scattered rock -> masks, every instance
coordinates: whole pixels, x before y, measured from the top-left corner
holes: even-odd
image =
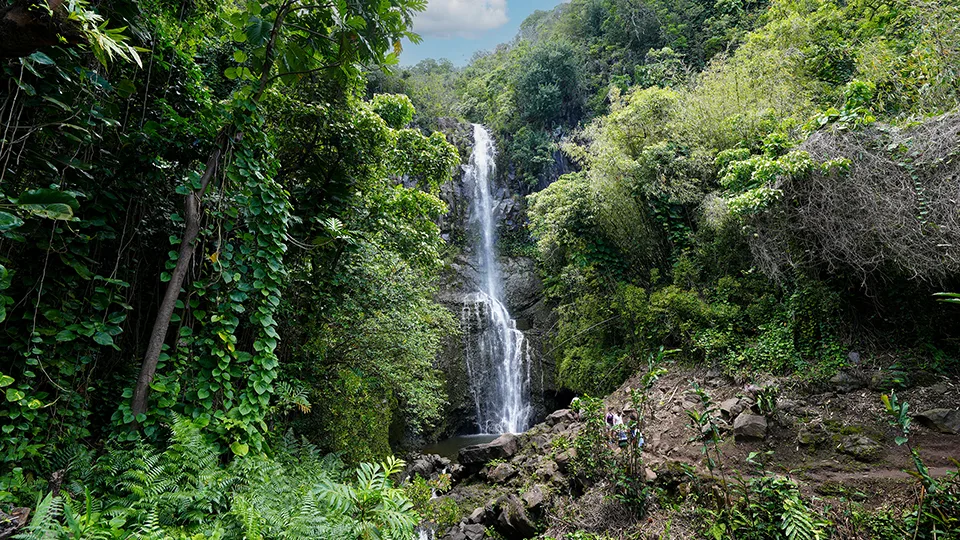
[[[481,540],[486,537],[485,526],[478,524],[474,524],[460,523],[460,524],[448,530],[439,540]]]
[[[484,506],[485,507],[479,507],[474,510],[466,520],[466,523],[471,524],[481,524],[485,523],[488,513],[488,508]]]
[[[521,498],[529,511],[538,512],[542,509],[542,507],[545,497],[545,489],[539,485],[534,485],[534,486],[522,494]]]
[[[767,429],[767,421],[764,416],[756,415],[744,412],[737,416],[734,422],[734,435],[737,440],[762,440],[766,437]]]
[[[859,364],[861,360],[861,356],[859,352],[855,351],[850,351],[848,354],[848,359],[851,365],[855,366]]]
[[[486,473],[487,480],[497,484],[503,483],[517,474],[517,469],[513,466],[507,463],[500,463]]]
[[[458,462],[462,465],[467,467],[480,465],[481,466],[494,459],[507,459],[515,455],[519,447],[517,436],[512,434],[504,434],[495,440],[489,443],[468,446],[461,449],[458,455]]]
[[[722,413],[728,418],[736,418],[744,408],[740,403],[741,399],[737,397],[733,397],[723,401],[719,407]]]
[[[778,410],[786,413],[790,413],[797,412],[800,408],[802,404],[798,401],[789,399],[779,399],[777,405]]]
[[[450,473],[451,464],[451,460],[435,454],[414,454],[409,460],[409,464],[406,469],[405,476],[411,478],[415,476],[420,476],[426,479],[434,478],[441,473],[446,472]]]
[[[960,434],[960,410],[949,409],[945,408],[937,408],[921,412],[915,416],[916,420],[928,427],[936,430],[942,433],[953,434]]]
[[[829,386],[831,390],[840,393],[847,393],[861,389],[865,386],[863,380],[853,373],[845,371],[840,371],[829,380]]]
[[[649,468],[645,468],[645,478],[646,482],[651,483],[655,482],[657,480],[658,476],[656,472]]]
[[[840,451],[853,457],[859,461],[866,462],[876,462],[881,458],[883,451],[883,447],[878,443],[869,437],[864,435],[851,435],[844,438],[841,442],[840,447]]]
[[[507,538],[514,539],[525,539],[534,537],[537,533],[535,525],[527,513],[524,505],[520,499],[515,495],[511,494],[498,500],[497,505],[499,512],[493,527],[502,535]]]
[[[554,460],[559,470],[565,473],[569,472],[570,465],[577,455],[576,449],[571,447],[557,455]]]
[[[560,423],[570,423],[576,420],[576,413],[569,409],[560,409],[547,416],[544,421],[547,425],[552,427]]]

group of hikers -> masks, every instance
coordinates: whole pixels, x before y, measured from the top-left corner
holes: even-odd
[[[627,410],[620,413],[615,413],[611,408],[606,415],[606,422],[609,434],[610,442],[622,448],[625,448],[635,443],[637,448],[642,448],[645,442],[643,436],[638,427],[638,416],[636,410]]]
[[[635,443],[637,449],[642,448],[645,442],[643,435],[639,428],[639,415],[635,409],[624,409],[619,413],[615,413],[613,408],[607,408],[605,420],[608,432],[608,442],[621,448],[626,448]],[[574,411],[578,417],[582,417],[583,411],[580,407],[580,397],[575,397],[571,402],[570,408]]]

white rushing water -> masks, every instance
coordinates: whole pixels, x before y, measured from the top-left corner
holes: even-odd
[[[467,298],[464,304],[462,318],[466,340],[466,363],[480,431],[484,433],[520,433],[528,428],[532,413],[529,397],[530,379],[530,347],[523,333],[519,331],[504,304],[502,278],[496,256],[496,206],[492,183],[495,177],[495,145],[485,127],[474,124],[474,149],[469,163],[465,168],[464,179],[470,192],[470,219],[476,268],[479,274],[478,290]]]

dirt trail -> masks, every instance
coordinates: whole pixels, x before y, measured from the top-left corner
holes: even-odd
[[[762,441],[738,442],[732,432],[733,417],[721,412],[724,440],[720,446],[727,472],[749,476],[757,469],[746,460],[751,453],[764,462],[764,471],[789,475],[800,482],[802,489],[819,493],[857,492],[871,503],[878,504],[911,494],[918,480],[907,471],[916,471],[908,448],[895,445],[896,429],[889,424],[879,391],[855,384],[842,388],[829,384],[804,388],[786,380],[771,379],[752,383],[778,385],[778,412],[768,421],[767,434]],[[670,366],[670,372],[659,380],[650,393],[651,410],[647,430],[647,461],[654,467],[663,467],[672,462],[693,465],[703,473],[707,472],[701,442],[691,441],[694,434],[686,410],[701,407],[687,392],[693,380],[706,390],[717,405],[729,399],[747,395],[746,385],[703,369],[689,369]],[[911,440],[933,477],[945,477],[958,468],[953,460],[960,460],[960,435],[943,434],[914,423],[911,429]],[[910,403],[912,412],[930,408],[960,405],[960,385],[947,379],[935,378],[928,384],[897,392],[900,398]],[[630,379],[604,401],[613,410],[629,407],[629,389],[637,385],[637,379]],[[873,453],[869,456],[854,457],[844,446],[863,438]],[[858,374],[861,380],[870,380],[872,372]]]

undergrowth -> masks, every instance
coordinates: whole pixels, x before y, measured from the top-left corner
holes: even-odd
[[[143,442],[130,447],[110,447],[96,460],[89,451],[78,451],[65,460],[66,466],[59,474],[65,479],[61,485],[46,485],[38,480],[20,482],[17,492],[0,492],[9,503],[31,494],[36,497],[30,523],[14,538],[23,539],[131,539],[312,538],[336,540],[367,538],[413,539],[415,525],[421,521],[405,491],[392,480],[403,468],[404,462],[391,458],[380,464],[362,463],[355,469],[348,469],[335,455],[322,455],[315,446],[289,433],[276,441],[271,455],[251,453],[224,464],[216,447],[205,438],[197,424],[179,417],[171,426],[170,444],[161,451]]]

